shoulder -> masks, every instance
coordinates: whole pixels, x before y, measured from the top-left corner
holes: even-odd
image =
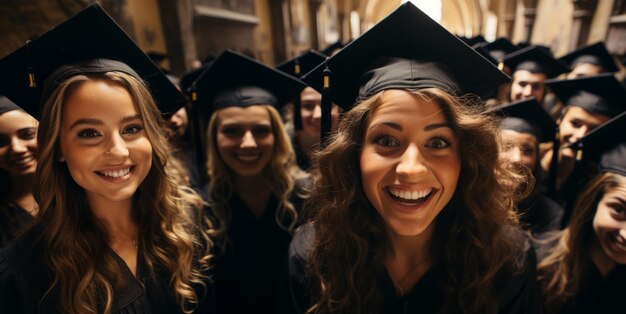
[[[297,228],[295,232],[288,251],[289,265],[289,270],[292,275],[295,275],[294,271],[299,275],[304,275],[304,271],[308,263],[308,259],[314,247],[315,239],[315,230],[311,222]]]

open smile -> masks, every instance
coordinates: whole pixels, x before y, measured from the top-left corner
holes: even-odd
[[[261,153],[251,153],[241,154],[241,153],[235,155],[237,160],[238,160],[245,163],[255,162],[261,158]]]
[[[405,190],[394,188],[388,187],[386,190],[391,199],[396,202],[404,206],[408,206],[413,207],[420,206],[427,202],[436,193],[436,189],[432,188],[417,190]]]
[[[113,169],[106,169],[98,171],[94,171],[97,175],[106,180],[112,182],[122,182],[128,179],[131,175],[135,167],[136,166],[126,166],[128,167]]]

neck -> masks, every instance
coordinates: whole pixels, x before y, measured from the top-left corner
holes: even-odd
[[[558,162],[558,166],[557,170],[558,172],[556,180],[556,184],[557,190],[564,184],[571,174],[574,168],[576,162],[575,158],[563,157],[559,150]],[[546,153],[541,160],[542,169],[551,176],[550,170],[553,153],[553,149],[549,149]]]
[[[611,271],[617,266],[616,262],[611,259],[604,251],[597,239],[594,232],[592,243],[590,249],[590,256],[593,263],[597,267],[601,274],[603,278],[606,278]]]
[[[11,199],[15,199],[23,197],[29,195],[33,194],[35,182],[34,177],[34,173],[30,173],[32,174],[20,175],[11,174]]]
[[[265,191],[265,190],[270,191],[267,184],[267,180],[260,173],[259,175],[248,177],[235,176],[234,183],[235,190],[239,192],[239,195],[252,193],[253,194]]]
[[[432,241],[434,237],[434,224],[430,226],[419,235],[415,236],[404,236],[398,235],[392,232],[388,232],[389,244],[389,250],[387,255],[387,259],[395,260],[407,265],[414,265],[420,261],[423,261],[428,259],[432,259]]]
[[[132,198],[121,201],[113,201],[97,197],[88,198],[88,203],[95,217],[101,222],[111,238],[114,238],[124,240],[133,240],[137,238],[138,231],[138,227],[132,216],[133,202]]]

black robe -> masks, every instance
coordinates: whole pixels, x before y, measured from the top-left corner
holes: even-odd
[[[291,240],[291,234],[278,225],[275,218],[278,202],[274,196],[271,197],[260,219],[256,218],[252,212],[236,194],[229,202],[231,210],[232,219],[227,231],[228,241],[225,247],[219,248],[214,273],[216,288],[216,304],[218,313],[275,313],[278,287],[281,275],[284,271],[288,247]]]
[[[48,296],[41,300],[53,281],[54,277],[52,270],[43,263],[41,253],[44,249],[33,245],[38,234],[36,230],[30,230],[13,244],[0,252],[0,313],[61,313],[58,302],[59,292],[55,287]],[[169,285],[169,277],[157,271],[152,274],[148,272],[141,254],[138,257],[136,273],[136,278],[122,259],[110,249],[110,254],[118,261],[122,275],[123,285],[115,289],[112,310],[114,314],[182,313],[180,306],[176,302],[174,294]],[[198,287],[197,292],[205,292],[197,309],[197,313],[210,313],[213,300],[211,300],[212,293],[210,285],[206,291]]]
[[[619,265],[609,273],[606,279],[602,277],[601,272],[595,267],[595,263],[589,262],[590,267],[583,278],[578,293],[572,298],[567,301],[560,313],[579,314],[612,313],[626,313],[626,305],[623,298],[626,297],[626,265]]]
[[[18,205],[13,203],[7,203],[0,207],[0,248],[4,247],[12,241],[21,231],[23,227],[34,221],[34,217]]]
[[[438,313],[443,309],[445,302],[445,297],[442,286],[444,269],[442,265],[434,265],[406,295],[399,297],[389,274],[384,270],[380,275],[380,287],[382,291],[384,313],[390,314],[409,313]],[[524,265],[520,273],[509,275],[499,274],[495,283],[499,297],[499,313],[539,313],[539,287],[536,277],[536,260],[534,249],[528,244],[526,247]],[[307,288],[307,279],[305,273],[307,256],[311,251],[315,236],[311,225],[303,225],[296,233],[289,249],[288,269],[289,273],[281,293],[281,313],[304,313],[310,304]]]
[[[533,194],[526,199],[517,204],[517,210],[520,215],[520,223],[525,229],[530,231],[534,234],[540,234],[561,229],[561,223],[564,211],[562,207],[556,202],[537,190]]]

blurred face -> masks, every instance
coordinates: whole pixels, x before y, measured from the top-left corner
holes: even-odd
[[[65,162],[73,179],[84,189],[89,201],[126,201],[130,199],[147,176],[152,164],[152,147],[145,131],[141,115],[133,103],[130,94],[122,87],[110,81],[95,80],[85,82],[72,93],[67,100],[63,111],[60,136],[61,160]]]
[[[272,131],[272,124],[269,112],[264,106],[250,106],[245,108],[237,107],[230,107],[218,110],[217,137],[216,141],[220,156],[226,165],[239,176],[244,177],[252,177],[261,174],[270,161],[272,154],[275,140]]]
[[[370,117],[366,127],[360,159],[360,165],[363,189],[369,201],[385,221],[389,230],[399,235],[414,236],[424,233],[454,194],[461,168],[461,160],[458,150],[457,138],[437,103],[415,98],[408,92],[397,90],[387,90],[383,95],[382,104]]]
[[[301,94],[301,115],[303,131],[312,138],[319,139],[321,126],[321,94],[312,88],[310,87],[306,87]],[[337,125],[337,118],[339,114],[339,107],[333,104],[331,114],[331,124],[333,128]]]
[[[184,135],[186,131],[188,123],[188,117],[186,109],[184,107],[180,109],[169,119],[166,130],[167,135],[170,140],[177,140],[181,139]]]
[[[526,133],[521,133],[511,130],[502,129],[501,134],[501,145],[500,158],[514,169],[519,169],[521,174],[527,171],[531,172],[536,168],[538,157],[538,140],[534,135]]]
[[[572,79],[580,77],[589,76],[595,75],[603,73],[603,68],[600,66],[588,63],[578,63],[571,72],[567,74],[567,79]]]
[[[622,185],[610,189],[606,192],[598,204],[596,213],[593,219],[593,228],[598,241],[607,257],[618,264],[626,264],[626,186]]]
[[[35,173],[37,162],[35,158],[37,148],[37,133],[38,121],[28,114],[20,110],[12,110],[0,115],[0,168],[12,175],[26,175]]]
[[[544,82],[546,78],[545,74],[539,73],[534,73],[524,70],[518,70],[513,75],[513,81],[511,87],[511,101],[516,101],[532,97],[534,97],[541,103],[546,92]]]
[[[580,107],[576,106],[568,106],[565,114],[561,120],[559,121],[561,150],[562,156],[568,158],[574,158],[575,154],[574,150],[567,147],[569,145],[576,142],[589,132],[610,119],[610,117],[605,115],[591,113]]]

